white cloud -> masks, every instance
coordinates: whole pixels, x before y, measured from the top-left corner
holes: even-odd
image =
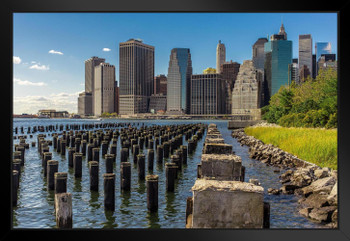
[[[13,108],[14,106],[14,113],[18,114],[23,113],[30,113],[35,114],[41,109],[54,109],[57,111],[67,111],[70,113],[77,113],[77,100],[80,92],[70,93],[60,92],[62,93],[54,93],[47,96],[32,96],[14,97],[13,104],[14,102]]]
[[[107,48],[103,48],[102,50],[106,52],[108,52],[112,50],[108,48]]]
[[[20,57],[16,56],[13,56],[13,63],[16,64],[20,64],[22,60],[21,61]]]
[[[15,78],[14,79],[14,83],[19,84],[17,85],[28,86],[46,86],[47,84],[43,82],[31,82],[27,80],[23,80]]]
[[[30,69],[45,70],[49,70],[49,66],[43,65],[35,64],[29,67]]]
[[[47,53],[54,54],[63,55],[63,53],[59,51],[53,50],[51,50]]]

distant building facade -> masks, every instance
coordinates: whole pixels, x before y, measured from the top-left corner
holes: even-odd
[[[232,93],[232,114],[244,114],[248,113],[253,112],[260,108],[262,104],[262,86],[263,76],[262,71],[255,68],[252,60],[245,60],[240,67],[238,75]]]
[[[289,66],[292,62],[292,41],[287,40],[287,34],[285,31],[283,23],[278,34],[272,35],[269,42],[266,42],[264,46],[265,50],[264,75],[263,90],[264,105],[267,105],[272,95],[278,92],[278,91],[282,85],[287,85],[289,76]]]
[[[67,118],[69,117],[69,113],[66,111],[57,111],[53,109],[42,109],[44,110],[39,110],[38,112],[38,116],[46,116],[50,118]]]
[[[114,112],[118,114],[119,114],[119,90],[118,81],[115,81],[114,92]]]
[[[268,39],[266,38],[259,38],[254,44],[252,48],[252,54],[253,52],[252,58],[254,67],[263,71],[264,69],[265,54],[264,50],[264,46],[267,41],[268,43]]]
[[[167,96],[161,93],[159,94],[155,94],[151,95],[150,100],[150,112],[152,113],[156,113],[160,112],[164,113],[166,110],[167,100]]]
[[[232,108],[232,91],[234,87],[235,81],[236,81],[240,66],[240,64],[231,60],[230,62],[225,62],[225,63],[221,65],[221,75],[223,80],[224,90],[225,106],[225,114],[231,114]]]
[[[321,54],[321,56],[318,62],[318,70],[322,70],[321,69],[325,70],[329,68],[331,68],[335,70],[337,70],[337,66],[336,55],[334,54]]]
[[[154,94],[160,94],[167,95],[167,79],[166,75],[159,75],[154,77]]]
[[[209,67],[207,68],[204,70],[203,69],[203,74],[213,74],[217,73],[217,70],[214,68]]]
[[[94,56],[85,61],[85,92],[87,93],[91,93],[92,101],[92,105],[87,107],[85,115],[90,115],[90,113],[93,113],[94,109],[94,82],[95,84],[94,77],[94,73],[95,67],[101,63],[105,62],[105,59]]]
[[[171,50],[169,65],[168,69],[167,84],[167,113],[172,114],[189,113],[190,109],[190,95],[192,68],[192,63],[191,58],[190,49],[186,48],[175,48]]]
[[[298,63],[294,63],[294,61],[291,65],[291,70],[290,68],[291,74],[290,72],[291,80],[292,82],[293,80],[296,84],[300,84],[299,77],[299,67]]]
[[[312,38],[311,34],[305,34],[303,35],[299,35],[299,70],[303,70],[306,68],[304,67],[305,65],[308,70],[309,71],[304,71],[304,74],[308,72],[311,77],[313,76],[313,68],[312,49]],[[299,77],[302,78],[302,77],[303,76]]]
[[[95,79],[94,88],[94,116],[101,116],[104,112],[110,113],[114,113],[114,106],[115,100],[114,96],[115,78],[115,66],[108,63],[101,63],[95,67],[95,74],[94,81]]]
[[[191,76],[191,104],[190,113],[197,115],[210,115],[223,114],[225,110],[224,109],[224,103],[225,99],[223,97],[222,99],[223,93],[222,85],[223,81],[220,74],[197,74]]]
[[[217,46],[216,53],[216,69],[217,73],[220,73],[221,67],[221,65],[225,63],[226,61],[226,49],[224,44],[220,42],[222,41],[220,39],[219,42]]]
[[[93,115],[92,108],[92,93],[83,92],[79,94],[78,101],[78,114],[82,116],[89,116]]]
[[[154,90],[154,46],[148,45],[143,43],[142,40],[134,39],[130,39],[127,41],[119,44],[119,101],[120,99],[119,110],[120,114],[124,115],[142,113],[147,113],[148,111],[150,97]]]

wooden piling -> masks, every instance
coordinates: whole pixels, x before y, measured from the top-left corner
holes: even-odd
[[[137,156],[137,162],[138,176],[140,180],[144,180],[145,178],[145,156],[144,154],[140,154],[138,155]]]
[[[73,220],[72,218],[73,214],[72,209],[72,194],[70,193],[57,193],[59,194],[55,194],[55,202],[56,222],[56,226],[61,229],[70,228],[72,228],[73,224]]]
[[[55,188],[54,175],[57,171],[58,173],[58,161],[54,160],[50,160],[48,161],[47,162],[47,184],[48,190],[54,190]]]
[[[156,154],[157,158],[157,163],[162,163],[163,159],[163,145],[158,145],[157,148],[157,156]]]
[[[12,204],[13,206],[17,206],[18,198],[17,199],[18,193],[18,189],[19,185],[18,180],[19,180],[18,176],[19,174],[17,170],[13,170],[12,173]]]
[[[148,170],[153,171],[154,161],[154,149],[148,149],[147,158],[148,166]]]
[[[63,172],[58,172],[54,173],[54,180],[55,182],[54,186],[55,190],[55,194],[59,193],[63,193],[67,192],[67,173]]]
[[[73,162],[74,174],[75,178],[79,178],[82,177],[82,153],[78,152],[75,152],[73,155]]]
[[[99,159],[100,153],[99,155],[100,151],[100,148],[96,147],[92,148],[92,160],[94,161],[98,161],[99,163]]]
[[[174,192],[175,186],[175,180],[178,167],[173,163],[167,163],[165,164],[166,178],[166,190],[170,192]]]
[[[47,175],[47,162],[50,160],[52,160],[52,153],[50,152],[45,152],[44,155],[44,157],[42,161],[42,164],[44,175],[45,178]]]
[[[90,190],[93,191],[98,191],[99,181],[99,162],[95,161],[90,161],[89,164],[90,183]]]
[[[121,190],[128,191],[130,190],[131,184],[131,163],[129,162],[123,162],[121,163],[120,172],[120,182]]]
[[[120,156],[121,156],[120,158],[121,162],[127,162],[128,156],[128,148],[122,148],[120,152]]]
[[[146,178],[147,197],[147,207],[150,212],[157,212],[158,208],[158,175],[147,175]]]
[[[106,210],[114,211],[115,209],[115,174],[113,173],[105,173],[104,175],[103,173],[104,185],[104,206]]]
[[[113,165],[115,158],[114,154],[106,154],[105,157],[106,161],[105,159],[106,167],[106,173],[113,173]]]

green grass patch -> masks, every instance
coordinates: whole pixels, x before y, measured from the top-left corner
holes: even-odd
[[[306,128],[301,128],[269,127],[248,127],[244,129],[247,135],[252,136],[262,141],[266,144],[271,144],[304,160],[315,164],[321,167],[328,167],[337,170],[337,129]]]

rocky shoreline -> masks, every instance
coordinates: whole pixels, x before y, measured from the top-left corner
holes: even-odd
[[[267,165],[281,168],[285,172],[280,175],[280,181],[283,186],[279,189],[268,188],[268,193],[272,195],[286,194],[297,195],[299,199],[298,202],[300,205],[299,213],[304,216],[316,222],[321,223],[330,228],[337,228],[338,222],[337,179],[337,171],[326,168],[322,168],[316,165],[303,160],[270,144],[265,144],[260,140],[246,134],[243,129],[236,129],[232,131],[232,137],[237,139],[240,144],[248,146],[249,150],[250,158],[263,162]]]

